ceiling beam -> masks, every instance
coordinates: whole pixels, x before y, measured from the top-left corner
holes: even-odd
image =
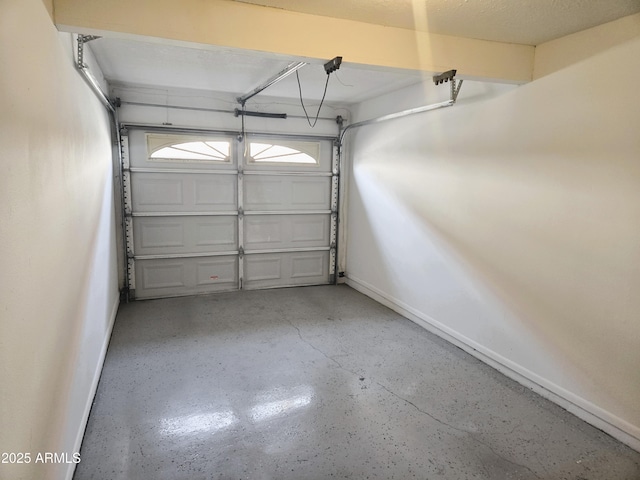
[[[54,0],[55,23],[60,30],[107,36],[152,38],[156,41],[185,42],[202,46],[213,45],[220,47],[238,48],[313,59],[329,59],[338,55],[343,57],[345,63],[436,72],[457,68],[459,75],[466,78],[481,79],[513,83],[523,83],[532,80],[534,47],[470,39],[377,25],[354,21],[299,13],[256,5],[224,0]]]
[[[544,43],[536,46],[534,65],[534,79],[537,79],[593,56],[599,53],[636,38],[640,37],[640,13],[628,16]]]

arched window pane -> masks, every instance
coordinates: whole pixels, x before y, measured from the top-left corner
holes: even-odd
[[[152,159],[169,160],[173,159],[178,160],[188,160],[218,162],[230,162],[230,142],[226,141],[207,140],[205,141],[195,141],[175,143],[167,145],[164,141],[164,146],[160,145],[151,151],[149,158]],[[157,138],[154,143],[160,143]]]
[[[318,162],[314,157],[306,153],[286,145],[280,145],[252,142],[250,145],[249,152],[252,162],[259,163],[280,163],[303,164],[317,164]]]

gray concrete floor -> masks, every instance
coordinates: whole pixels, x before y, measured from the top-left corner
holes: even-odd
[[[410,479],[571,479],[575,480],[640,479],[640,455],[397,314],[343,285],[222,294],[139,302],[123,305],[118,315],[100,384],[85,436],[75,479]]]

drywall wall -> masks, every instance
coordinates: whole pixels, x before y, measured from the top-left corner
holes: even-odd
[[[352,153],[349,185],[347,267],[348,283],[449,339],[637,449],[640,448],[640,294],[640,98],[637,93],[637,80],[640,76],[640,38],[636,38],[528,84],[516,87],[465,82],[456,106],[352,131],[347,139]],[[449,88],[429,85],[411,87],[362,104],[354,113],[358,120],[444,99]],[[612,78],[602,72],[625,72]]]
[[[44,4],[39,0],[7,0],[0,3],[0,159],[2,170],[0,177],[0,408],[0,452],[29,453],[32,460],[27,464],[0,464],[0,479],[69,479],[73,468],[73,454],[78,450],[118,301],[118,293],[114,222],[111,144],[108,115],[73,66],[69,35],[60,35],[53,25]],[[37,462],[37,455],[48,453],[62,455],[63,463]]]

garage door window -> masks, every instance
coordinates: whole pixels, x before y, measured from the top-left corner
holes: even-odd
[[[186,142],[184,137],[179,137],[164,135],[147,135],[147,142],[150,161],[172,161],[230,163],[230,141],[223,139],[191,139]]]
[[[258,142],[251,142],[249,150],[249,163],[272,164],[318,165],[319,149],[319,143],[315,142],[291,142],[291,144],[278,144]]]

